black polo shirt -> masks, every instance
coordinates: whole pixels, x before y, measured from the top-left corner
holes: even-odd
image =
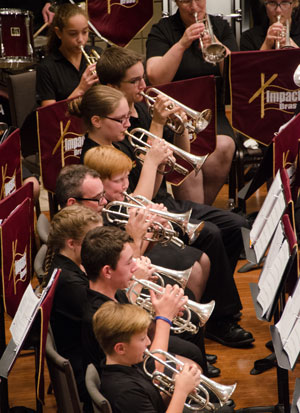
[[[37,77],[36,84],[37,102],[40,102],[44,100],[54,100],[58,101],[66,99],[80,83],[81,77],[87,66],[87,63],[83,55],[82,57],[79,70],[77,70],[73,64],[67,60],[59,50],[50,54],[43,59],[37,66]],[[90,54],[91,46],[85,46],[86,53]],[[94,47],[99,54],[101,53],[101,49]]]

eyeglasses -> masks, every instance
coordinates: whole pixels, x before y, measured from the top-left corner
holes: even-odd
[[[131,116],[131,112],[129,112],[128,115],[122,118],[114,118],[107,116],[103,116],[104,118],[109,119],[113,121],[117,122],[123,125],[124,126],[128,120],[129,120]]]
[[[190,5],[193,1],[198,4],[202,3],[204,1],[202,0],[177,0],[179,4],[180,3],[186,5]]]
[[[285,10],[289,9],[292,4],[292,2],[288,1],[283,1],[279,3],[278,3],[274,1],[267,1],[263,4],[271,9],[276,10],[278,6],[279,6],[281,10]]]
[[[120,82],[136,85],[143,81],[145,81],[146,77],[145,74],[142,76],[141,76],[128,80],[123,80]]]
[[[98,198],[89,198],[77,197],[73,197],[78,201],[90,201],[97,202],[99,205],[104,198],[105,200],[105,191],[104,191],[101,193],[100,194]]]

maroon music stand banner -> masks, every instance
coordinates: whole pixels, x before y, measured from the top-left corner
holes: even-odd
[[[32,219],[33,215],[33,203],[31,199],[27,198],[11,212],[7,210],[4,200],[0,206],[0,218],[3,219],[0,227],[1,257],[2,285],[4,310],[12,317],[14,316],[24,292],[29,284],[32,271],[32,258],[31,254],[32,242],[33,223]]]
[[[55,193],[56,180],[61,168],[67,165],[80,163],[80,159],[81,151],[84,140],[82,123],[80,119],[68,114],[68,102],[71,100],[64,100],[48,106],[42,107],[37,109],[37,122],[40,162],[41,172],[44,188],[49,191]]]
[[[300,90],[293,81],[293,74],[299,63],[300,59],[300,49],[287,49],[285,50],[255,51],[245,52],[233,52],[230,56],[230,67],[229,72],[231,93],[232,123],[233,128],[247,137],[252,138],[267,146],[272,140],[275,132],[277,132],[280,126],[290,120],[295,111],[297,103],[300,99]]]
[[[299,156],[300,122],[300,115],[298,115],[288,123],[279,133],[274,136],[273,141],[273,152],[274,156],[273,169],[274,167],[273,174],[274,177],[279,169],[287,169],[291,168],[290,175],[294,175],[291,184],[292,197],[295,203],[298,197],[298,193],[300,186],[300,179]]]
[[[197,134],[191,134],[191,153],[197,155],[204,155],[212,153],[215,149],[216,145],[216,115],[215,80],[214,76],[205,76],[181,81],[173,82],[156,86],[155,87],[170,96],[187,106],[199,112],[203,111],[205,109],[210,109],[212,112],[212,120],[205,130]],[[183,181],[183,176],[175,172],[172,172],[166,176],[167,180],[176,185]],[[192,171],[192,167],[187,162],[183,162],[178,158],[178,163],[179,163],[191,171]]]
[[[113,43],[122,47],[126,46],[145,26],[153,16],[153,0],[89,0],[87,3],[89,19],[102,36],[106,38]]]
[[[16,129],[0,146],[0,165],[1,169],[0,182],[0,200],[13,193],[16,189],[20,187],[22,183],[21,162],[20,130]]]

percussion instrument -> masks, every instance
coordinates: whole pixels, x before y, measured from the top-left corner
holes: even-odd
[[[27,10],[15,9],[0,9],[0,68],[22,69],[27,66],[35,63],[33,40],[33,13]]]

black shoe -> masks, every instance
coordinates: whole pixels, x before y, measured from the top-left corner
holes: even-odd
[[[212,364],[216,363],[217,359],[217,356],[213,354],[206,354],[206,359],[208,363]]]
[[[207,377],[211,378],[220,376],[221,371],[220,370],[220,369],[212,365],[208,362],[207,363]]]
[[[239,312],[233,315],[232,318],[234,321],[239,321],[240,320],[242,316],[242,312],[239,311]]]
[[[230,320],[226,319],[221,320],[213,321],[208,322],[206,326],[205,335],[208,338],[230,347],[247,347],[255,341],[251,333],[245,330],[235,321]]]

